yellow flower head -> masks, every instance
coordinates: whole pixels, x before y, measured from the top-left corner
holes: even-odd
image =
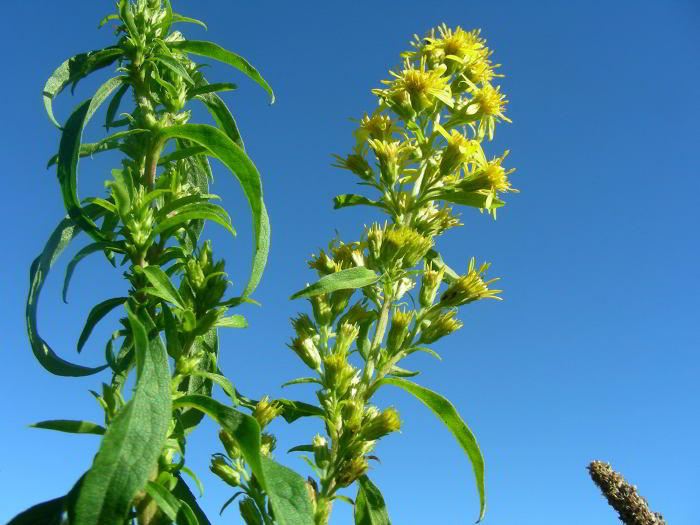
[[[359,127],[352,133],[355,135],[358,147],[364,143],[368,138],[386,140],[391,139],[393,133],[401,130],[399,129],[388,115],[382,115],[377,111],[371,116],[365,115],[359,122]]]
[[[504,115],[505,106],[508,102],[505,95],[500,92],[500,85],[495,88],[490,84],[486,83],[480,88],[464,76],[462,76],[469,86],[468,91],[471,93],[472,97],[465,106],[466,114],[480,120],[478,131],[478,136],[482,138],[487,135],[492,141],[496,122],[501,119],[508,122],[513,122]]]
[[[440,306],[445,307],[453,307],[467,304],[480,299],[487,298],[502,299],[496,295],[503,290],[489,290],[488,285],[500,279],[497,278],[488,281],[484,281],[481,276],[490,266],[488,263],[483,263],[477,271],[475,265],[475,259],[471,258],[467,274],[461,276],[450,285],[440,298]]]
[[[390,142],[385,140],[375,139],[368,139],[368,143],[374,152],[379,162],[381,179],[388,185],[393,186],[398,179],[400,170],[412,148],[410,144],[397,141]]]
[[[476,60],[485,58],[490,54],[488,49],[485,44],[487,40],[480,38],[480,30],[465,31],[459,26],[453,31],[443,23],[438,29],[441,38],[427,37],[424,41],[428,43],[423,46],[423,52],[430,54],[432,59],[442,59],[451,63],[448,67],[450,69],[474,62]]]
[[[478,141],[470,140],[455,129],[451,129],[449,134],[438,123],[434,128],[441,133],[448,144],[443,151],[440,167],[440,175],[448,175],[459,169],[459,167],[470,160],[481,151]]]
[[[399,74],[389,71],[396,78],[392,81],[381,81],[390,86],[386,90],[373,90],[374,94],[383,98],[394,107],[408,101],[415,112],[419,113],[428,108],[433,107],[437,99],[449,107],[453,107],[454,103],[448,82],[450,76],[443,76],[448,68],[442,63],[434,69],[426,69],[426,59],[422,57],[418,70],[408,60],[404,64],[404,70]]]
[[[489,161],[486,161],[485,156],[478,160],[474,169],[465,175],[465,178],[457,185],[462,191],[492,192],[518,192],[518,190],[512,187],[508,177],[515,169],[506,170],[501,164],[509,153],[507,149],[502,156],[496,157]]]

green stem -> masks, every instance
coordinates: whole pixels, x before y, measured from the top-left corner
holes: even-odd
[[[384,301],[372,343],[370,348],[369,357],[365,365],[363,377],[363,382],[368,385],[371,380],[379,353],[380,346],[385,333],[388,321],[389,312],[393,301],[392,292],[384,297]]]

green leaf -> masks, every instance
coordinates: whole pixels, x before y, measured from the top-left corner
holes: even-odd
[[[124,130],[113,134],[103,139],[96,143],[84,143],[80,145],[79,156],[80,158],[89,157],[102,152],[120,148],[123,144],[121,140],[122,139],[127,136],[148,132],[148,130],[137,128],[129,130]],[[47,168],[49,168],[58,162],[58,154],[56,154],[47,162]]]
[[[163,486],[148,480],[145,490],[167,517],[178,525],[198,525],[198,521],[191,508],[184,502],[179,500],[169,491]]]
[[[126,253],[125,249],[121,243],[107,242],[100,242],[96,243],[91,243],[80,250],[67,265],[62,293],[62,298],[65,303],[67,303],[67,295],[68,287],[76,266],[82,259],[91,254],[99,251],[108,250],[119,253]]]
[[[216,122],[220,129],[240,147],[244,150],[244,144],[241,135],[234,118],[230,111],[222,99],[214,93],[209,93],[196,96],[197,99],[204,103]]]
[[[296,452],[309,452],[313,453],[314,449],[313,445],[308,444],[310,445],[299,445],[292,448],[287,451],[287,453]]]
[[[334,209],[338,209],[351,206],[362,205],[375,206],[373,207],[386,208],[381,202],[373,201],[365,197],[359,195],[353,194],[342,194],[334,197],[333,201],[334,205]]]
[[[160,63],[178,75],[184,80],[191,85],[194,85],[194,80],[192,79],[187,71],[177,59],[168,56],[160,55],[156,55],[152,59]]]
[[[113,63],[118,58],[123,55],[122,48],[115,46],[99,50],[79,54],[72,57],[64,62],[54,71],[45,84],[42,94],[45,108],[49,118],[57,127],[61,127],[53,115],[52,106],[52,101],[67,85],[71,83],[75,84],[79,80],[92,72],[105,67]]]
[[[62,517],[66,496],[61,497],[46,501],[33,506],[17,515],[5,525],[59,525],[62,521]]]
[[[102,435],[105,433],[106,429],[100,425],[91,422],[72,420],[49,420],[29,425],[29,427],[52,430],[69,433],[84,434],[91,434]]]
[[[203,486],[201,482],[195,473],[187,467],[183,466],[180,470],[190,476],[193,480],[194,481],[199,492],[200,497],[203,496],[204,492]]]
[[[365,267],[355,267],[324,276],[317,282],[292,295],[290,299],[309,297],[332,292],[338,290],[361,288],[374,283],[381,277],[373,271]]]
[[[388,375],[399,377],[413,377],[418,375],[421,373],[418,371],[412,371],[396,366],[398,365],[394,365],[389,369]]]
[[[210,220],[219,224],[228,230],[234,237],[236,233],[230,222],[230,218],[224,217],[218,211],[214,211],[213,208],[205,207],[205,203],[200,203],[195,207],[191,206],[173,216],[163,220],[151,231],[151,238],[162,233],[174,228],[179,227],[185,223],[194,220]],[[223,209],[217,205],[216,208]]]
[[[61,137],[57,167],[57,173],[63,197],[65,207],[70,217],[87,233],[95,240],[104,242],[109,240],[105,236],[91,219],[85,215],[84,211],[80,206],[77,194],[77,170],[81,138],[83,129],[87,121],[87,116],[93,108],[93,99],[88,99],[77,108],[67,121]]]
[[[234,405],[238,404],[237,398],[234,387],[229,379],[222,375],[214,373],[204,371],[200,370],[195,370],[189,375],[192,375],[206,378],[218,384],[224,391],[229,397]]]
[[[277,399],[276,402],[282,405],[283,409],[282,416],[287,423],[291,423],[300,418],[301,417],[318,417],[323,418],[325,415],[324,411],[319,407],[302,402],[283,399]]]
[[[231,315],[233,316],[225,317],[221,318],[216,321],[213,326],[216,327],[241,328],[244,328],[248,326],[247,322],[242,315]]]
[[[39,335],[37,319],[38,299],[45,280],[52,266],[57,258],[80,231],[74,220],[66,216],[59,224],[49,238],[42,252],[33,262],[30,268],[30,285],[26,305],[25,316],[28,336],[32,350],[38,362],[50,373],[61,376],[72,376],[76,377],[94,374],[106,368],[107,365],[95,368],[85,367],[68,362],[58,357],[48,344]],[[85,207],[85,214],[94,219],[103,213],[102,209],[93,205]]]
[[[237,85],[232,83],[213,83],[195,87],[188,90],[187,93],[188,98],[192,98],[198,95],[201,95],[209,93],[224,91],[228,91],[237,89]]]
[[[183,159],[199,154],[206,152],[206,148],[199,146],[187,148],[177,150],[167,155],[161,156],[158,162],[158,166],[162,166],[168,163]]]
[[[439,360],[442,360],[441,356],[436,352],[433,350],[429,348],[423,347],[413,347],[406,350],[405,351],[406,355],[409,355],[414,352],[419,351],[427,353],[435,357]]]
[[[304,378],[300,378],[290,381],[287,382],[281,385],[282,388],[293,385],[300,384],[316,383],[317,384],[323,385],[323,382],[316,378],[311,377],[308,377]]]
[[[143,488],[156,465],[164,444],[171,415],[171,387],[166,350],[158,335],[149,341],[147,332],[154,326],[146,313],[134,314],[127,304],[126,308],[136,350],[136,384],[132,398],[117,413],[104,436],[100,449],[85,477],[75,508],[76,516],[74,525],[83,525],[101,523],[122,523],[125,519],[135,494]]]
[[[180,15],[176,13],[172,13],[172,23],[176,23],[180,22],[191,23],[199,25],[206,30],[208,29],[205,23],[196,19],[191,18]]]
[[[116,298],[108,299],[94,306],[88,315],[86,322],[78,340],[77,347],[77,351],[80,352],[90,335],[95,325],[110,312],[115,308],[123,304],[127,301],[128,297],[120,297]]]
[[[199,525],[211,525],[207,517],[197,503],[194,495],[182,478],[178,472],[175,476],[177,480],[177,484],[171,493],[182,501],[188,504],[193,511],[198,521]]]
[[[149,293],[170,302],[181,310],[187,309],[181,296],[170,280],[166,273],[160,267],[151,265],[142,269],[149,282],[153,287],[155,291],[149,291]]]
[[[177,329],[177,324],[170,309],[164,301],[161,305],[163,316],[166,339],[166,347],[169,355],[178,358],[182,355],[182,348]]]
[[[211,42],[190,40],[178,41],[166,43],[170,48],[185,52],[210,58],[223,62],[241,71],[267,91],[270,98],[270,104],[275,103],[275,96],[271,88],[255,68],[243,58]]]
[[[260,427],[253,417],[242,414],[208,397],[199,395],[191,395],[176,399],[173,403],[173,409],[189,406],[205,412],[221,426],[232,434],[248,464],[258,480],[267,493],[273,508],[276,521],[281,525],[301,525],[313,523],[313,514],[304,479],[300,475],[268,458],[260,456]]]
[[[217,364],[219,349],[219,345],[218,332],[216,328],[212,328],[206,334],[196,337],[191,352],[194,355],[203,355],[203,358],[196,369],[213,373],[218,372]],[[193,394],[203,394],[211,397],[213,390],[213,383],[210,379],[199,376],[188,376],[182,381],[178,387],[178,392],[186,395]],[[182,412],[181,420],[186,432],[191,430],[204,418],[204,413],[196,409],[188,408]]]
[[[156,223],[168,218],[168,216],[171,212],[183,209],[193,204],[206,202],[211,199],[219,199],[218,195],[206,194],[201,195],[197,194],[198,195],[191,195],[177,199],[165,205],[156,212],[154,218]]]
[[[369,479],[365,474],[358,479],[357,487],[358,487],[355,503],[355,510],[354,515],[355,521],[355,525],[392,525],[390,521],[384,500],[380,491]]]
[[[412,394],[432,410],[456,438],[458,443],[470,459],[480,500],[480,510],[478,522],[484,518],[486,507],[484,461],[475,437],[469,428],[459,415],[456,409],[448,400],[436,393],[412,382],[403,379],[386,377],[378,381],[382,384],[392,384],[401,388]]]
[[[220,160],[232,171],[239,181],[246,195],[251,209],[254,232],[254,251],[251,275],[242,295],[246,297],[250,295],[258,285],[267,260],[269,248],[269,221],[263,200],[262,189],[259,173],[252,162],[241,148],[234,143],[225,133],[211,126],[205,125],[187,124],[179,126],[174,126],[162,129],[158,137],[163,139],[179,137],[189,140],[207,148],[210,154]]]

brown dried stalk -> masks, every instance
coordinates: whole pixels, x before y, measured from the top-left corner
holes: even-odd
[[[601,490],[608,502],[618,513],[621,521],[628,525],[667,525],[661,513],[651,512],[645,499],[637,494],[636,487],[626,482],[623,476],[613,470],[609,464],[598,461],[593,461],[587,467],[592,479]]]

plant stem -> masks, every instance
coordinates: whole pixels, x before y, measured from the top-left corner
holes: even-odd
[[[368,385],[371,380],[379,353],[382,340],[387,326],[389,313],[393,300],[393,291],[388,294],[385,294],[384,301],[372,343],[370,348],[369,357],[365,365],[363,377],[363,381]]]

